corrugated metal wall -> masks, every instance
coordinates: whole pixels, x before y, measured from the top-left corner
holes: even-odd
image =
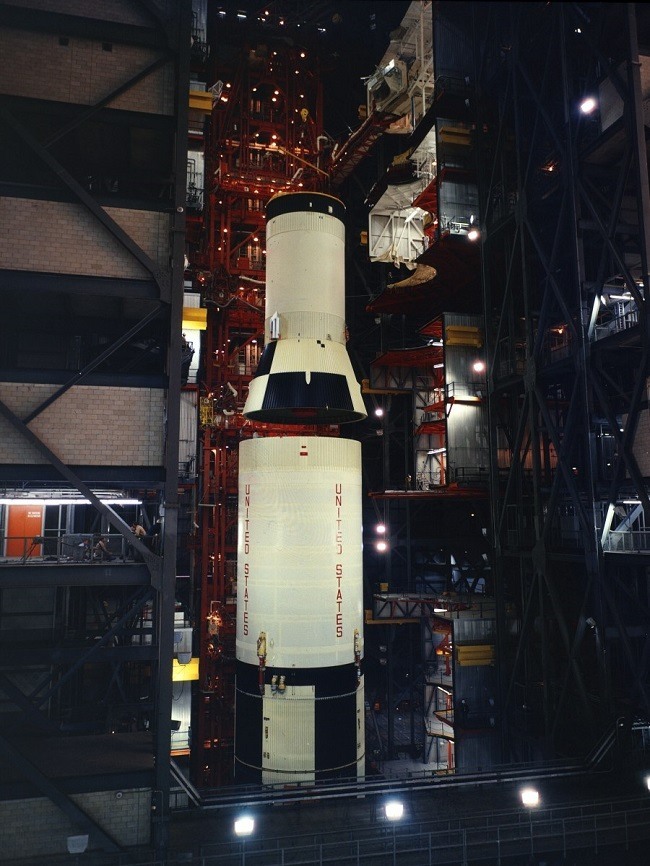
[[[182,391],[180,403],[180,425],[179,448],[179,466],[185,472],[192,474],[196,473],[197,449],[197,436],[198,422],[197,418],[198,396],[198,391]]]

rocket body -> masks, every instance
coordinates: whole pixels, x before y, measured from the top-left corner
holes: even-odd
[[[310,781],[336,776],[356,776],[363,757],[363,683],[361,673],[361,646],[363,622],[361,553],[362,549],[360,447],[356,441],[335,438],[291,437],[248,440],[240,448],[237,637],[237,689],[236,756],[238,778],[261,779],[262,783]],[[260,635],[264,635],[265,653],[261,654]]]
[[[343,423],[366,418],[366,411],[345,345],[345,311],[344,282],[345,244],[344,207],[339,200],[323,194],[301,193],[275,196],[267,206],[267,231],[265,349],[250,387],[244,413],[250,419],[280,423]]]
[[[308,436],[298,435],[249,439],[240,444],[238,517],[235,776],[237,781],[270,784],[310,783],[325,779],[363,776],[366,744],[364,728],[361,461],[359,442],[340,438]],[[267,244],[266,345],[243,412],[253,420],[287,424],[337,424],[366,417],[363,401],[345,346],[344,295],[344,209],[340,200],[316,192],[276,196],[267,206]]]

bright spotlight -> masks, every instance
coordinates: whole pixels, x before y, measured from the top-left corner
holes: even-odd
[[[469,241],[476,241],[480,237],[480,233],[478,229],[473,227],[469,229],[467,233],[467,237]]]
[[[375,529],[378,534],[383,534],[386,532],[386,528],[384,524],[380,523],[379,525],[378,523]]]
[[[520,791],[520,793],[522,804],[527,807],[534,807],[538,805],[540,800],[539,793],[536,789],[530,788],[525,788]]]
[[[237,836],[247,836],[253,833],[255,825],[254,819],[250,816],[242,816],[234,821],[234,831]]]
[[[480,360],[478,360],[474,362],[472,367],[473,371],[477,373],[481,373],[485,371],[485,366],[486,366],[484,362]]]
[[[580,109],[583,114],[587,115],[593,113],[597,106],[597,103],[595,98],[591,96],[587,96],[580,104]]]
[[[376,550],[379,552],[384,552],[386,551],[388,546],[386,542],[382,540],[383,541],[378,541],[376,545]]]
[[[649,775],[645,777],[645,782],[646,786],[650,792],[650,775]]]
[[[388,801],[384,807],[385,815],[388,820],[399,820],[403,817],[404,808],[403,803],[396,801]]]
[[[377,407],[374,411],[375,416],[377,417],[381,417],[384,415],[384,411],[382,407]]]

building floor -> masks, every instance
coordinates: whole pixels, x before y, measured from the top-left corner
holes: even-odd
[[[616,767],[602,773],[572,778],[547,778],[538,782],[542,804],[532,812],[523,809],[519,797],[521,782],[505,781],[483,784],[469,779],[448,787],[433,780],[419,790],[405,788],[403,782],[410,772],[411,761],[384,762],[384,776],[367,796],[317,796],[294,803],[255,805],[256,797],[252,794],[248,805],[222,807],[217,803],[200,810],[191,808],[173,813],[169,828],[168,859],[155,861],[159,866],[186,863],[216,866],[220,864],[295,863],[315,863],[320,861],[306,858],[304,851],[339,845],[341,850],[360,839],[360,848],[383,846],[381,856],[370,853],[359,862],[380,866],[395,864],[458,863],[444,844],[463,827],[484,829],[517,824],[527,833],[542,827],[551,820],[572,820],[580,813],[591,828],[589,815],[607,815],[607,821],[635,800],[635,809],[647,810],[645,834],[650,832],[650,795],[639,770],[620,772]],[[566,855],[551,852],[515,857],[502,856],[501,860],[467,858],[465,864],[484,863],[523,866],[579,866],[605,863],[619,866],[647,866],[646,845],[626,823],[626,839],[613,848],[604,833],[599,845],[590,828],[585,849],[568,850]],[[154,851],[144,849],[119,855],[107,855],[100,852],[48,857],[47,863],[56,866],[121,866],[154,863]],[[428,832],[437,855],[431,861],[425,853],[401,855],[402,848]],[[234,835],[234,819],[244,812],[254,815],[255,832],[244,844]],[[388,797],[399,798],[404,804],[404,819],[394,826],[386,820],[383,807]],[[0,861],[6,866],[43,866],[43,858],[32,860]],[[355,862],[341,857],[336,863]]]

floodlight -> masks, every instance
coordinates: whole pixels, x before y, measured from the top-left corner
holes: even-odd
[[[532,788],[525,788],[520,791],[521,800],[524,806],[530,807],[534,807],[538,805],[540,800],[539,793],[536,789]]]
[[[597,106],[597,100],[592,96],[587,96],[580,104],[580,109],[582,113],[587,115],[593,113]]]
[[[402,802],[392,800],[386,803],[384,807],[385,815],[388,820],[399,820],[403,817],[404,807]]]
[[[250,816],[242,816],[234,821],[234,831],[237,836],[247,836],[253,833],[255,825],[254,819]]]

